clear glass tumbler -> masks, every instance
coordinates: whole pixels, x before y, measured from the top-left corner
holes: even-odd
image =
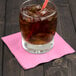
[[[19,18],[20,28],[22,36],[22,45],[25,50],[31,53],[39,54],[48,52],[49,50],[53,48],[54,42],[54,36],[56,31],[57,21],[57,13],[55,4],[53,2],[49,1],[45,9],[41,10],[41,8],[44,2],[41,0],[26,0],[25,3],[24,1],[20,7],[20,14]]]

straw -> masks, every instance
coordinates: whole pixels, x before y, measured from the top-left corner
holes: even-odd
[[[47,5],[49,0],[45,0],[41,9],[42,11]]]

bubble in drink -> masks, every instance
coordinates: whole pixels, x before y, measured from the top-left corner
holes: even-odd
[[[24,40],[28,42],[28,43],[35,44],[39,45],[48,43],[49,42],[52,40],[56,30],[57,22],[57,14],[54,8],[53,10],[52,8],[49,10],[50,7],[44,8],[46,9],[41,10],[41,6],[39,5],[31,5],[24,7],[20,14],[20,21],[19,19],[21,32],[22,33]],[[24,16],[23,14],[24,12]]]

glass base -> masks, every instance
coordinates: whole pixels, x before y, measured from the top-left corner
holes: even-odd
[[[22,38],[22,45],[24,49],[30,53],[36,54],[40,54],[45,53],[52,49],[54,44],[54,39],[53,37],[52,41],[49,42],[49,43],[41,45],[37,45],[31,44],[27,42]]]

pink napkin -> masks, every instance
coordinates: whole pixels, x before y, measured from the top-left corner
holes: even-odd
[[[47,62],[57,58],[59,58],[67,54],[74,53],[75,52],[74,49],[72,49],[70,45],[69,45],[56,33],[54,37],[54,47],[48,52],[44,54],[32,54],[23,49],[21,43],[22,45],[21,40],[21,34],[19,31],[18,33],[3,37],[2,38],[2,39],[6,44],[12,53],[16,58],[23,68],[26,69],[32,68],[36,66],[41,63]]]

